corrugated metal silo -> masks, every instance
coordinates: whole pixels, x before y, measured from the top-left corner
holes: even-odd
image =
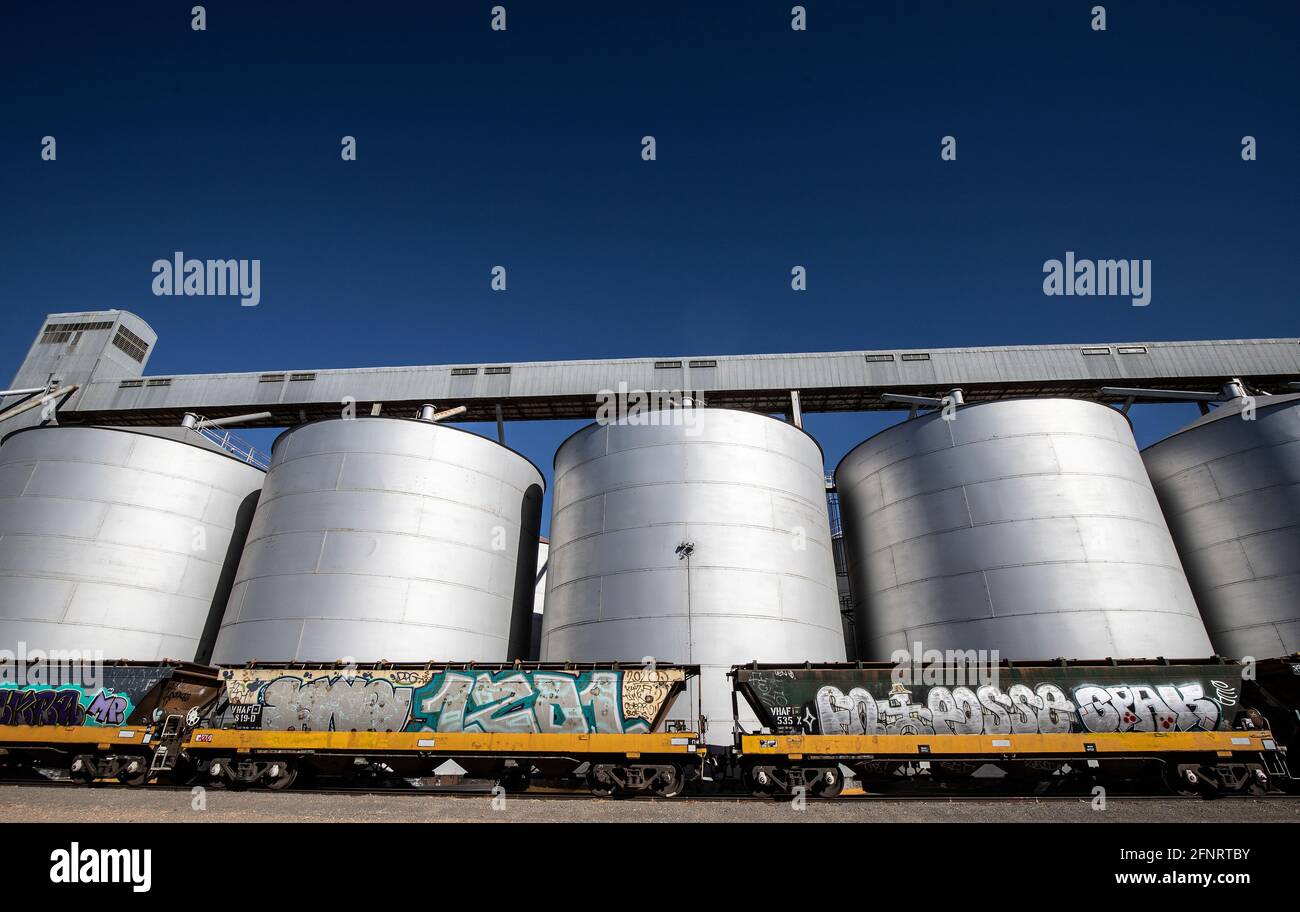
[[[1207,656],[1212,649],[1125,416],[1111,408],[1083,400],[1027,399],[980,403],[959,408],[950,422],[937,411],[887,429],[859,445],[842,460],[835,473],[848,547],[862,659],[889,660],[896,649],[998,650],[1002,659]]]
[[[1226,404],[1142,453],[1216,651],[1227,656],[1273,657],[1300,651],[1300,395],[1256,397],[1252,420],[1243,420],[1243,400]]]
[[[22,641],[28,649],[99,651],[107,658],[192,660],[211,645],[212,627],[204,650],[199,649],[208,623],[220,616],[265,473],[203,442],[199,436],[180,428],[137,430],[85,427],[33,427],[9,434],[0,446],[0,646],[13,650]]]
[[[832,555],[821,449],[804,431],[768,417],[740,411],[703,408],[648,413],[620,422],[587,426],[566,440],[555,456],[555,484],[541,657],[549,661],[659,661],[702,665],[699,709],[710,721],[707,739],[715,745],[731,742],[729,666],[750,661],[842,661],[845,656]],[[695,690],[674,709],[674,718],[693,721]],[[742,719],[754,724],[742,701]]]
[[[312,422],[287,431],[276,440],[264,491],[247,541],[214,655],[215,662],[239,663],[253,659],[327,661],[348,657],[358,661],[502,661],[525,657],[534,596],[537,546],[544,478],[528,460],[485,436],[417,419],[361,418]]]

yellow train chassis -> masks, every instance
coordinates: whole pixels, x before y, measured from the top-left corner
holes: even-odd
[[[868,757],[883,755],[925,759],[932,756],[1072,755],[1224,751],[1235,753],[1280,750],[1273,736],[1269,731],[1204,731],[1200,732],[1144,732],[1069,734],[944,735],[742,735],[740,750],[742,755],[786,755],[795,760],[805,755]]]
[[[1225,790],[1269,790],[1273,781],[1290,782],[1283,749],[1268,730],[1249,731],[1151,732],[1064,734],[948,735],[741,735],[738,746],[737,759],[753,791],[760,794],[789,794],[802,788],[814,794],[835,795],[843,787],[841,764],[865,778],[897,771],[901,767],[933,774],[939,779],[962,777],[986,763],[1013,773],[1041,774],[1077,765],[1075,772],[1086,774],[1091,770],[1132,771],[1157,766],[1170,786],[1185,793]]]
[[[526,789],[533,770],[544,776],[568,775],[585,765],[587,780],[593,791],[603,795],[647,790],[666,796],[678,794],[689,780],[701,775],[708,752],[694,733],[604,734],[548,733],[270,731],[226,729],[195,729],[182,744],[183,753],[207,769],[209,774],[236,785],[260,784],[272,788],[285,788],[302,768],[338,769],[349,764],[367,764],[406,778],[431,775],[446,759],[454,760],[472,776],[498,779],[510,790]]]
[[[75,781],[90,782],[99,779],[116,779],[126,784],[141,785],[150,778],[153,757],[157,749],[152,729],[148,727],[44,726],[21,725],[17,726],[0,726],[0,759],[41,764],[65,768]]]
[[[190,730],[176,742],[167,742],[149,727],[100,728],[89,726],[0,726],[0,757],[37,761],[37,765],[66,768],[76,780],[114,779],[141,785],[161,766],[155,762],[160,751],[174,752],[164,768],[170,769],[178,758],[185,762],[182,768],[204,772],[233,786],[288,787],[304,770],[355,774],[360,770],[379,771],[401,778],[426,778],[450,758],[475,776],[498,779],[510,790],[526,788],[533,770],[545,775],[568,775],[585,764],[587,779],[594,792],[606,795],[647,790],[664,795],[677,795],[688,781],[702,774],[708,753],[697,734],[687,732],[631,734],[545,733],[272,731],[204,728]]]
[[[687,733],[605,734],[539,733],[274,731],[227,729],[194,729],[184,743],[185,749],[195,751],[218,750],[244,752],[268,751],[301,753],[352,752],[414,753],[433,756],[455,754],[526,754],[537,755],[622,754],[632,759],[643,754],[703,755],[706,751],[699,743],[698,735]]]
[[[546,733],[271,731],[199,728],[170,741],[150,727],[4,726],[0,728],[0,760],[28,760],[66,768],[81,781],[109,778],[140,785],[158,770],[158,755],[170,750],[168,769],[175,760],[236,786],[286,787],[304,770],[352,772],[361,766],[403,778],[427,777],[450,758],[473,776],[499,779],[508,788],[526,788],[531,775],[567,776],[586,767],[587,782],[597,794],[646,791],[673,796],[707,768],[708,751],[695,733],[602,734]],[[1291,780],[1283,748],[1268,730],[1242,731],[971,735],[741,735],[734,757],[754,792],[783,795],[804,788],[814,794],[835,795],[843,785],[841,765],[865,779],[905,767],[941,778],[958,778],[987,763],[1017,773],[1040,774],[1069,767],[1086,775],[1091,769],[1112,772],[1157,767],[1171,786],[1182,791],[1265,789]]]

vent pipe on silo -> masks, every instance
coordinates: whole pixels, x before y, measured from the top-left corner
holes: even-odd
[[[1104,396],[1125,397],[1126,401],[1121,410],[1125,415],[1136,399],[1184,400],[1198,402],[1202,415],[1209,414],[1209,403],[1221,404],[1249,398],[1244,385],[1239,378],[1231,378],[1223,383],[1219,392],[1199,391],[1167,390],[1143,388],[1103,387],[1099,392]]]
[[[244,414],[217,419],[206,419],[192,412],[185,413],[182,418],[181,426],[193,430],[200,431],[207,428],[223,427],[228,425],[246,423],[266,419],[272,417],[272,413],[268,411]]]
[[[0,412],[0,421],[6,420],[35,408],[56,400],[61,403],[64,399],[80,387],[76,384],[68,384],[38,397],[39,390],[31,394],[35,398],[29,398],[14,405]],[[11,391],[11,395],[26,391]]]
[[[1223,385],[1222,392],[1222,397],[1225,401],[1229,401],[1246,398],[1247,394],[1241,381],[1237,378],[1233,378]]]
[[[463,405],[441,411],[437,411],[433,404],[422,405],[418,416],[420,420],[431,422],[437,422],[449,417],[461,414],[467,411],[467,407]]]
[[[906,404],[911,405],[908,419],[915,418],[920,408],[945,409],[952,409],[965,405],[964,392],[961,388],[953,388],[945,397],[929,397],[905,394],[885,393],[880,396],[882,401]]]

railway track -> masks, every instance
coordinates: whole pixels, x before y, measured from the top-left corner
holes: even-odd
[[[1089,802],[1094,797],[1087,793],[1028,794],[1021,793],[941,794],[915,792],[844,794],[834,797],[806,796],[808,802],[827,803],[933,802],[938,803],[1023,802]],[[507,793],[510,800],[657,802],[688,802],[693,801],[789,804],[789,797],[758,796],[740,793],[698,793],[666,798],[650,795],[629,795],[612,798],[599,798],[584,790],[532,789],[521,793]],[[377,796],[444,797],[483,800],[497,796],[492,787],[475,785],[428,787],[323,786],[286,789],[275,794],[313,796]],[[1107,793],[1108,800],[1143,801],[1169,801],[1180,797],[1188,801],[1248,799],[1262,800],[1300,801],[1300,795],[1279,793],[1263,795],[1223,794],[1210,799],[1169,794],[1131,793],[1112,790]],[[50,779],[0,779],[0,787],[20,787],[136,791],[141,788],[109,780],[88,786]],[[219,784],[154,784],[146,787],[153,792],[190,792],[197,786],[217,792],[247,793],[270,793],[263,789],[233,790]]]

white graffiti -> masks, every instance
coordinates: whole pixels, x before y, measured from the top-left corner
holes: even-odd
[[[997,687],[929,687],[923,702],[912,703],[912,693],[901,684],[895,684],[885,698],[878,700],[864,688],[852,688],[847,695],[834,686],[820,687],[815,700],[817,731],[823,734],[903,735],[1040,733],[1215,730],[1220,719],[1220,703],[1205,698],[1201,684],[1086,686],[1075,687],[1072,700],[1056,684],[1012,685],[1005,693]]]
[[[1237,689],[1224,682],[1217,680],[1213,680],[1209,683],[1215,688],[1215,694],[1214,699],[1220,704],[1224,706],[1234,706],[1237,702]]]
[[[1144,684],[1109,686],[1085,685],[1074,689],[1075,698],[1079,705],[1079,716],[1084,729],[1093,732],[1165,732],[1199,730],[1213,730],[1217,728],[1221,713],[1220,705],[1212,699],[1205,698],[1203,687],[1195,682],[1177,686]]]
[[[412,691],[408,688],[396,688],[387,680],[348,679],[340,677],[322,677],[306,682],[296,677],[281,677],[266,685],[262,698],[261,727],[271,730],[332,731],[336,730],[401,731],[409,714]]]
[[[533,695],[533,691],[526,677],[521,674],[513,674],[495,681],[488,675],[478,675],[471,688],[453,687],[459,698],[468,692],[476,709],[466,713],[464,705],[452,705],[453,715],[463,717],[463,730],[525,733],[537,731],[531,709],[521,703]],[[424,700],[421,707],[429,707],[429,700]]]
[[[993,685],[984,685],[974,690],[968,687],[929,687],[924,704],[912,702],[912,695],[902,684],[895,684],[885,699],[878,701],[863,688],[852,688],[847,696],[834,687],[823,687],[818,691],[816,702],[819,730],[824,734],[966,734],[1025,732],[1069,732],[1074,705],[1055,684],[1040,684],[1035,690],[1021,684],[1013,685],[1006,694]]]

